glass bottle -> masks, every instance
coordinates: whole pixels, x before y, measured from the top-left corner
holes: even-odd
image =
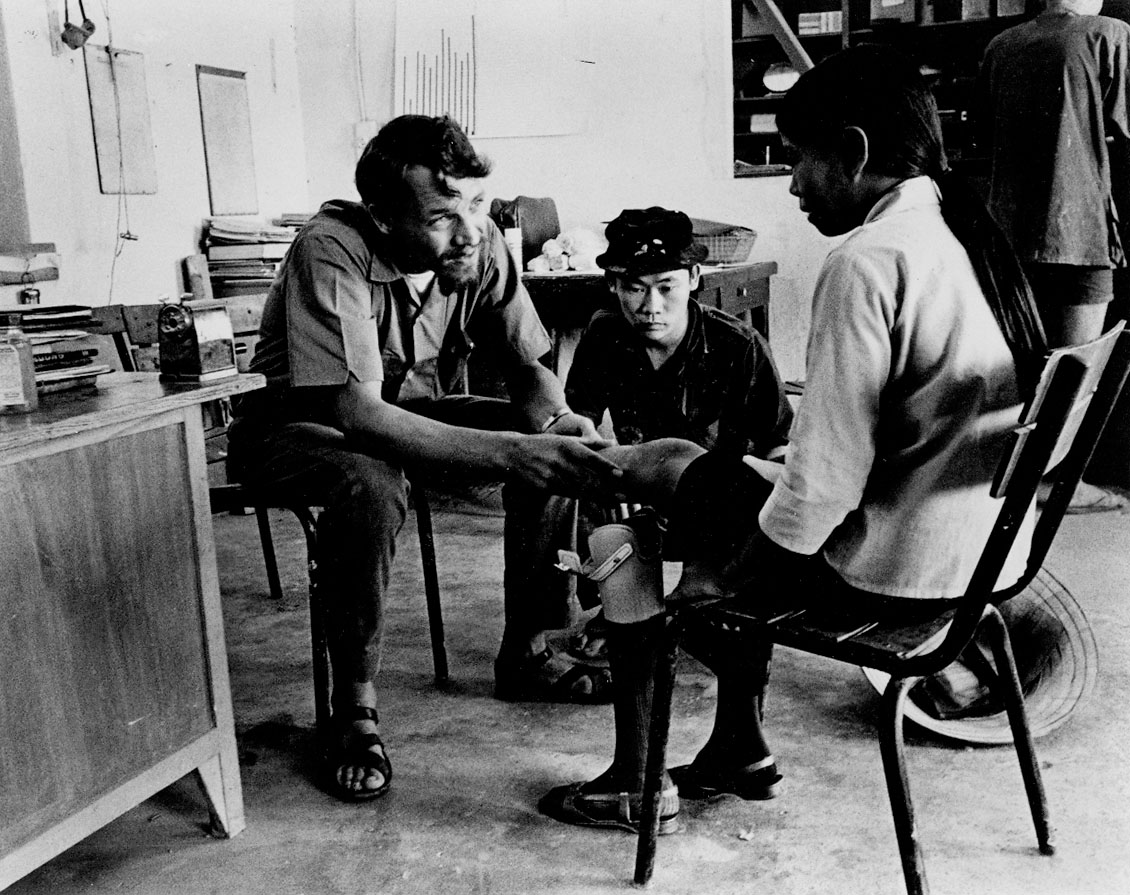
[[[31,345],[22,329],[22,314],[0,311],[0,414],[23,413],[34,411],[39,407]]]

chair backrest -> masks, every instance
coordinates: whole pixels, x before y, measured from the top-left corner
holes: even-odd
[[[993,496],[1004,497],[1001,509],[948,634],[936,648],[917,658],[925,665],[947,664],[958,656],[978,626],[987,603],[1000,602],[1022,591],[1041,568],[1075,489],[1130,372],[1130,334],[1122,321],[1094,342],[1052,351],[1046,360],[1033,398],[1028,402],[1003,457],[993,484]],[[1041,480],[1050,478],[1055,482],[1037,520],[1025,573],[1016,584],[997,592],[996,584],[1022,523],[1031,506]]]

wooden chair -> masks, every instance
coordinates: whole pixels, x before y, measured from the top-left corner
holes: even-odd
[[[318,495],[300,495],[281,500],[275,495],[234,483],[214,483],[210,489],[212,512],[244,513],[250,507],[256,515],[271,597],[281,600],[282,592],[268,509],[284,509],[293,513],[302,526],[306,542],[316,720],[319,735],[327,734],[330,714],[330,665],[328,659],[324,604],[320,598],[317,562],[317,521],[320,505]],[[129,372],[157,370],[157,305],[111,305],[94,309],[100,334],[111,337],[121,368]],[[430,503],[421,481],[412,481],[410,503],[416,514],[436,684],[443,686],[449,678]],[[229,304],[237,340],[237,359],[249,354],[256,341],[263,296],[243,296]],[[205,408],[205,441],[210,469],[218,469],[226,458],[226,430],[231,411],[227,405]]]
[[[635,879],[641,885],[651,878],[655,860],[661,780],[664,769],[679,635],[689,618],[749,635],[752,641],[772,643],[888,673],[891,677],[881,698],[880,747],[907,891],[912,895],[928,891],[909,788],[904,752],[903,719],[908,693],[917,682],[944,669],[958,657],[982,627],[990,639],[995,667],[986,671],[1007,711],[1041,853],[1054,853],[1046,801],[1008,632],[996,605],[1021,592],[1041,568],[1071,497],[1124,383],[1130,366],[1130,336],[1121,323],[1094,343],[1054,351],[1046,363],[1035,398],[1029,404],[994,481],[994,496],[1003,497],[1001,509],[968,587],[958,606],[931,620],[904,624],[877,620],[860,613],[830,615],[826,610],[808,609],[792,594],[753,600],[718,600],[669,612],[666,649],[657,666]],[[1019,526],[1034,499],[1038,483],[1047,476],[1055,483],[1036,525],[1025,574],[1017,584],[997,592],[994,588]]]
[[[256,514],[271,596],[281,600],[282,592],[268,509],[284,509],[294,514],[302,527],[306,543],[316,728],[321,737],[329,734],[331,677],[326,630],[326,606],[321,596],[317,552],[319,501],[318,495],[289,495],[284,499],[263,490],[240,484],[231,483],[212,487],[210,491],[212,513],[224,511],[242,512],[251,506]],[[437,686],[447,684],[449,677],[430,503],[425,489],[416,481],[412,481],[410,503],[416,513],[435,678]]]

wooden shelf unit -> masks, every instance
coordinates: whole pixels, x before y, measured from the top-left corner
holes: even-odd
[[[796,36],[798,43],[815,62],[849,45],[880,44],[896,47],[928,72],[937,98],[950,161],[975,167],[980,163],[975,134],[975,82],[983,50],[998,32],[1023,22],[1028,16],[1016,13],[1016,0],[982,0],[989,17],[936,21],[934,17],[959,15],[963,3],[952,0],[915,0],[914,21],[872,20],[871,0],[841,0],[841,32]],[[769,93],[760,82],[769,66],[789,60],[784,47],[773,33],[744,34],[756,17],[750,12],[764,5],[764,0],[732,0],[733,26],[733,88],[734,152],[736,176],[755,176],[768,164],[778,172],[783,161],[779,137],[763,118],[760,128],[751,129],[752,117],[773,115],[782,95]],[[831,0],[777,0],[781,16],[795,34],[800,13],[834,10]],[[964,0],[971,11],[974,3]]]

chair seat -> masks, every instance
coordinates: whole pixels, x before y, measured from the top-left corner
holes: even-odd
[[[881,617],[863,610],[844,610],[813,606],[806,607],[791,599],[787,604],[754,606],[750,602],[737,598],[706,606],[698,617],[701,622],[770,639],[776,643],[835,659],[888,672],[901,661],[916,655],[935,644],[944,634],[956,611],[956,607],[939,613],[933,608],[927,618],[908,600],[905,615],[899,618]]]

